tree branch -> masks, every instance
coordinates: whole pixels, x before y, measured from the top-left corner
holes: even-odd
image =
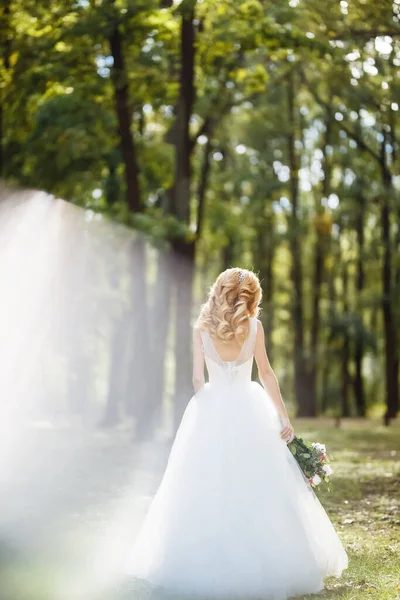
[[[367,30],[363,30],[349,30],[340,34],[338,34],[332,37],[328,37],[328,41],[347,41],[354,38],[363,39],[369,39],[378,37],[385,36],[395,37],[400,36],[400,29],[395,29],[391,30],[381,31],[377,29]]]
[[[195,135],[191,138],[190,142],[190,146],[189,149],[191,155],[193,151],[197,142],[200,136],[208,134],[211,123],[212,120],[210,116],[207,116],[204,120],[201,126]]]
[[[345,124],[342,121],[340,124],[341,129],[352,139],[357,143],[361,150],[369,154],[375,160],[379,163],[382,161],[378,153],[375,152],[369,145],[365,143],[363,139],[353,131]]]
[[[369,154],[375,160],[381,165],[381,159],[380,155],[371,148],[362,138],[362,137],[350,129],[347,125],[340,121],[339,125],[342,130],[352,139],[356,142],[360,149]],[[303,70],[300,68],[300,75],[302,82],[306,85],[310,92],[314,97],[318,104],[323,107],[327,110],[330,108],[327,102],[322,99],[317,92],[314,86],[311,86],[305,75]]]

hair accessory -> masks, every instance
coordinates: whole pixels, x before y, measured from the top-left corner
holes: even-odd
[[[242,270],[241,270],[238,276],[238,281],[243,281],[245,278],[245,272]]]

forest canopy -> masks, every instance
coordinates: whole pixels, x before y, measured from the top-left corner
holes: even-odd
[[[194,275],[201,272],[202,282],[210,282],[220,270],[234,265],[253,269],[260,275],[264,294],[261,314],[270,357],[301,417],[328,414],[336,417],[382,415],[388,425],[399,410],[400,262],[400,191],[399,146],[400,62],[400,0],[336,0],[326,3],[313,0],[220,0],[46,0],[3,0],[0,10],[0,176],[25,187],[41,189],[140,230],[159,247],[185,257],[187,297],[197,302]],[[187,368],[190,335],[185,342],[177,369]],[[191,307],[179,315],[190,330]]]

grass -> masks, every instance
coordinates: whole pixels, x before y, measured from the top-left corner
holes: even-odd
[[[400,429],[398,425],[387,429],[376,423],[357,421],[346,421],[340,429],[333,428],[330,421],[297,421],[296,433],[305,439],[325,443],[329,452],[333,455],[332,466],[335,472],[332,478],[332,492],[322,490],[317,494],[332,520],[349,555],[349,567],[339,580],[332,578],[328,579],[323,597],[334,600],[360,600],[368,598],[379,600],[400,600]]]

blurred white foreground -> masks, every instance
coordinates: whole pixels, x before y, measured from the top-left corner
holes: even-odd
[[[165,466],[169,446],[184,406],[174,404],[174,316],[179,309],[173,273],[183,282],[170,255],[160,255],[135,232],[41,192],[11,190],[0,188],[0,366],[1,380],[0,421],[0,575],[3,600],[66,600],[100,598],[109,586],[117,584],[136,531]]]

